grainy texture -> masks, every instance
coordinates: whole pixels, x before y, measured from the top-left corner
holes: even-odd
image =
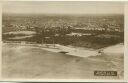
[[[11,1],[3,2],[2,7],[2,77],[6,79],[6,78],[11,79],[23,79],[21,78],[28,79],[112,79],[110,80],[116,79],[120,80],[124,78],[124,3],[120,2],[100,2],[66,1]],[[113,71],[117,72],[117,76],[111,76]],[[97,75],[96,77],[94,74],[95,70]],[[98,70],[102,73],[97,73]],[[98,75],[103,74],[102,77]],[[104,72],[108,72],[107,74]]]
[[[43,50],[39,47],[35,46],[26,46],[28,45],[23,46],[19,44],[16,45],[12,44],[3,44],[2,63],[3,63],[2,68],[2,73],[3,77],[8,78],[58,78],[69,79],[76,78],[80,79],[91,78],[89,79],[96,78],[102,78],[100,77],[95,77],[93,73],[94,73],[95,70],[101,70],[105,71],[110,70],[110,71],[115,70],[119,73],[120,71],[121,75],[113,77],[101,77],[105,79],[105,78],[114,79],[123,78],[123,56],[121,55],[116,55],[118,56],[113,55],[109,56],[106,55],[102,56],[95,56],[87,58],[78,57],[64,54],[50,52],[45,50]]]

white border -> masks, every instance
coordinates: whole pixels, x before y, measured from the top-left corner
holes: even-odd
[[[124,77],[125,75],[124,79],[128,82],[128,2],[126,2],[125,5],[125,17],[124,22],[125,20],[125,24],[124,28],[125,26],[124,31],[124,39],[125,37],[124,43],[125,47],[124,54]]]
[[[0,75],[0,81],[12,81],[27,82],[61,82],[59,81],[64,82],[128,82],[128,40],[127,42],[128,38],[128,21],[127,23],[128,17],[128,3],[124,1],[128,1],[126,0],[114,0],[117,1],[124,2],[125,4],[125,9],[124,7],[125,11],[125,26],[124,31],[125,37],[124,46],[125,44],[125,48],[124,52],[125,50],[124,54],[125,58],[124,56],[124,72],[125,70],[124,74],[124,78],[123,80],[119,80],[115,79],[117,80],[113,80],[111,79],[112,80],[104,79],[5,79],[1,78],[1,73]],[[20,1],[79,1],[77,0],[17,0]],[[1,26],[0,31],[1,34],[2,29],[1,31],[2,27],[2,13],[1,15],[2,11],[1,12],[2,8],[2,4],[0,1],[0,20],[1,18],[0,23]],[[100,1],[114,1],[112,0],[97,0]],[[3,0],[6,1],[17,1],[15,0]],[[85,0],[88,1],[98,1],[96,0]],[[0,43],[0,49],[2,48],[1,46],[2,42],[1,42]],[[0,59],[0,67],[1,65],[1,57]],[[0,42],[1,41],[1,36],[0,34]],[[78,0],[81,1],[86,1],[84,0]],[[1,50],[0,52],[1,54]],[[0,71],[1,72],[1,68]]]

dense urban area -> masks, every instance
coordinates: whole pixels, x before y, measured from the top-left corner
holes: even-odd
[[[82,47],[95,48],[95,49],[100,48],[107,46],[112,45],[119,43],[122,43],[124,39],[123,28],[124,27],[123,24],[124,22],[123,15],[31,15],[33,14],[29,15],[13,14],[12,15],[4,14],[3,17],[3,23],[2,27],[3,33],[3,41],[24,41],[30,43],[46,43],[53,44],[70,45]]]

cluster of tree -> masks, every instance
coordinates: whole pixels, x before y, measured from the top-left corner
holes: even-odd
[[[98,45],[100,46],[96,48],[100,48],[101,46],[103,47],[109,45],[117,44],[118,43],[122,43],[124,40],[124,33],[122,32],[103,32],[105,33],[101,32],[103,33],[97,32],[91,32],[95,35],[87,35],[79,36],[75,35],[69,36],[65,34],[73,33],[71,32],[75,31],[69,27],[70,28],[61,28],[57,29],[53,28],[47,29],[37,28],[36,30],[37,34],[35,36],[36,42],[39,43],[52,43],[50,44],[56,43],[64,45],[75,45],[89,47],[94,45],[92,44]],[[102,36],[102,34],[106,35],[107,36]],[[97,38],[97,35],[101,35],[99,36]],[[79,33],[81,33],[80,31]],[[109,36],[110,34],[110,38]]]
[[[106,16],[85,16],[47,16],[43,15],[35,16],[31,15],[25,16],[26,15],[20,16],[22,15],[18,16],[13,15],[15,16],[3,16],[3,23],[4,27],[2,27],[3,32],[15,31],[17,30],[16,27],[10,26],[11,25],[18,25],[31,26],[36,28],[34,29],[36,33],[36,34],[32,36],[34,37],[22,39],[24,40],[22,41],[27,41],[41,43],[56,43],[66,45],[74,45],[90,47],[94,44],[95,45],[102,45],[102,46],[106,45],[110,45],[122,42],[124,41],[123,25],[123,17],[122,15]],[[118,24],[122,32],[110,31],[109,32],[105,30],[104,31],[94,30],[76,30],[76,28],[90,28],[95,27],[97,28],[102,27],[106,29],[111,27],[112,26],[116,27]],[[86,35],[80,36],[74,35],[70,36],[66,35],[69,34],[73,32],[76,33],[90,33],[93,35]],[[2,38],[7,40],[9,38],[14,37],[19,35],[15,35],[11,34],[12,35],[2,35]],[[107,37],[103,36],[97,37],[97,35],[101,35],[103,34],[114,35],[110,37]],[[116,37],[117,36],[119,37]]]

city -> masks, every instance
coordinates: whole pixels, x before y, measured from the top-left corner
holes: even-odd
[[[2,78],[7,79],[66,79],[84,79],[82,80],[91,79],[103,79],[116,80],[120,80],[124,79],[124,7],[122,3],[116,2],[111,3],[109,2],[89,2],[75,1],[77,2],[71,1],[40,1],[36,2],[30,1],[23,1],[19,2],[15,1],[13,2],[7,2],[3,4],[2,15]],[[105,76],[105,72],[107,73]]]

